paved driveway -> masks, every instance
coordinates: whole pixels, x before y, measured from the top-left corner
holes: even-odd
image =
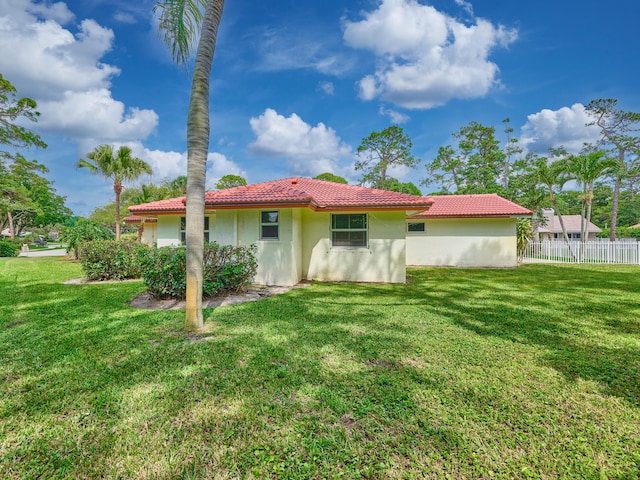
[[[34,257],[57,256],[64,256],[68,253],[65,248],[54,248],[56,249],[36,250],[25,252],[21,252],[18,257]]]

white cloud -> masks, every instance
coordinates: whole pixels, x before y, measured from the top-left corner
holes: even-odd
[[[457,5],[461,7],[468,14],[472,16],[473,16],[473,8],[472,4],[463,0],[454,0]]]
[[[180,153],[173,151],[150,150],[144,147],[138,142],[127,144],[136,156],[146,161],[153,169],[152,181],[159,183],[161,181],[167,179],[173,179],[187,174],[187,152]],[[246,179],[248,175],[242,168],[222,154],[217,152],[212,152],[208,154],[207,160],[206,177],[207,175],[206,185],[207,189],[215,189],[215,185],[222,176],[229,174],[239,175]]]
[[[330,95],[334,95],[335,93],[335,87],[333,83],[327,81],[323,81],[319,83],[319,87],[325,94]]]
[[[392,123],[396,124],[400,124],[408,122],[411,118],[407,115],[396,111],[391,109],[387,109],[381,105],[379,109],[379,113],[384,116],[386,116],[390,119]]]
[[[468,26],[428,5],[423,5],[414,0],[383,0],[378,9],[364,14],[364,20],[357,22],[345,22],[344,39],[349,46],[373,51],[378,57],[378,66],[374,74],[366,75],[359,83],[359,97],[366,101],[379,96],[386,100],[406,108],[425,109],[440,106],[455,98],[475,98],[485,96],[493,86],[497,85],[498,66],[488,60],[489,55],[496,46],[507,46],[517,38],[517,31],[500,26],[495,26],[487,20],[476,19],[474,24]]]
[[[153,111],[126,106],[112,97],[110,89],[112,77],[121,73],[118,67],[101,62],[101,58],[111,49],[114,38],[113,31],[100,25],[93,20],[81,20],[75,34],[65,26],[75,18],[64,3],[46,4],[25,0],[13,0],[9,2],[0,2],[0,55],[3,75],[15,85],[21,95],[34,98],[42,115],[34,129],[39,132],[60,134],[78,142],[81,147],[90,142],[124,142],[142,139],[148,136],[158,124],[158,115]]]
[[[272,109],[266,109],[262,115],[250,119],[250,125],[256,137],[256,141],[249,145],[249,150],[256,154],[273,158],[284,158],[288,160],[291,174],[312,176],[328,171],[335,173],[347,171],[339,165],[340,159],[352,156],[352,149],[341,141],[334,130],[319,122],[314,128],[305,122],[295,113],[288,117],[284,117]]]
[[[595,143],[599,138],[599,129],[594,126],[586,126],[590,119],[582,104],[577,103],[569,107],[563,107],[557,110],[544,109],[534,114],[528,115],[526,124],[522,127],[520,143],[530,152],[541,153],[546,153],[550,147],[558,147],[563,146],[571,153],[576,153],[582,148],[584,143]]]
[[[113,16],[116,21],[123,23],[129,24],[133,24],[137,23],[137,21],[135,17],[130,13],[125,12],[121,11],[117,11]]]

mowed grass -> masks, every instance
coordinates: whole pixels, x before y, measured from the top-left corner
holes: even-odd
[[[77,263],[51,258],[0,259],[0,478],[454,478],[592,478],[631,479],[640,477],[640,267],[622,266],[529,265],[513,270],[455,269],[411,269],[408,285],[316,284],[253,303],[205,310],[206,331],[192,336],[182,332],[184,312],[135,310],[126,303],[145,288],[140,282],[64,286],[61,281],[82,275]]]

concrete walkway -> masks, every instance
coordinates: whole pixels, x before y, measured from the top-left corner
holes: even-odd
[[[64,256],[68,254],[65,248],[53,248],[51,249],[46,249],[34,250],[26,252],[21,252],[18,257],[37,257],[60,256]]]

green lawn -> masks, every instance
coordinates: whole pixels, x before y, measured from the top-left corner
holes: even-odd
[[[64,286],[61,280],[82,275],[78,264],[56,258],[0,258],[0,478],[455,478],[597,478],[633,479],[640,477],[640,268],[623,266],[529,265],[514,270],[413,269],[407,285],[316,284],[262,301],[204,311],[208,331],[195,336],[182,333],[183,311],[156,312],[131,309],[125,303],[144,289],[141,282]]]

